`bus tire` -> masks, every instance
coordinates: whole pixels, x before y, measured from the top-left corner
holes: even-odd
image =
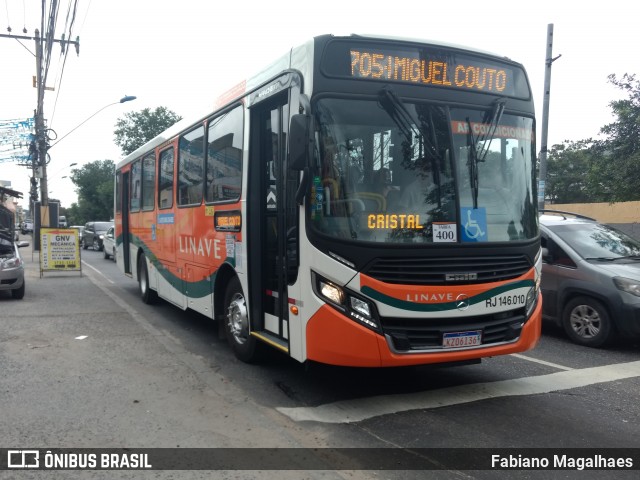
[[[248,312],[245,298],[238,278],[234,277],[229,283],[226,290],[224,305],[224,323],[227,340],[231,347],[236,357],[240,360],[247,363],[252,363],[258,360],[260,356],[260,350],[262,346],[254,337],[250,335]]]
[[[157,302],[158,296],[156,291],[150,288],[148,271],[146,262],[146,258],[144,254],[139,256],[138,263],[138,277],[140,294],[142,299],[144,303],[149,304],[153,304]]]

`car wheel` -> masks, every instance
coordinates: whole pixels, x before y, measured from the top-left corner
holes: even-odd
[[[108,259],[109,257],[109,255],[106,249],[103,249],[103,255],[104,259]]]
[[[252,363],[260,359],[264,346],[258,342],[254,336],[250,335],[248,312],[245,298],[238,278],[234,277],[229,284],[225,296],[225,304],[224,318],[226,335],[236,357],[243,362]]]
[[[81,241],[81,245],[84,250],[88,249],[88,246],[84,238]]]
[[[15,299],[23,299],[24,295],[25,295],[26,281],[23,280],[21,287],[11,290],[12,297]]]
[[[151,289],[149,283],[148,268],[147,270],[146,258],[144,255],[140,255],[138,262],[138,277],[140,294],[142,299],[144,303],[149,304],[155,304],[158,298],[156,291]]]
[[[100,251],[101,249],[99,241],[96,237],[95,239],[94,237],[92,245],[94,251]]]
[[[608,312],[604,305],[599,301],[590,297],[580,296],[570,300],[564,308],[562,320],[563,328],[572,341],[580,345],[591,347],[600,347],[610,343],[614,337],[615,332]]]

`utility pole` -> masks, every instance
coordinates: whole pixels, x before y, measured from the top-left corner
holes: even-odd
[[[539,209],[544,209],[545,201],[546,169],[548,148],[547,144],[548,124],[550,93],[551,67],[553,62],[562,56],[560,55],[552,59],[553,35],[553,24],[548,24],[547,35],[547,43],[545,61],[545,73],[544,88],[543,107],[540,160],[538,186],[538,205]]]
[[[41,206],[46,212],[48,204],[47,157],[48,141],[44,117],[44,93],[46,89],[43,77],[43,45],[46,36],[40,36],[40,31],[36,28],[34,37],[26,36],[22,35],[0,34],[0,37],[35,41],[36,55],[36,79],[35,86],[37,90],[37,105],[34,113],[35,131],[35,137],[34,148],[30,149],[32,154],[32,167],[33,171],[32,186],[35,179],[37,171],[40,178],[40,188]],[[75,45],[76,52],[79,56],[79,37],[74,41],[66,40],[63,35],[63,39],[47,39],[52,43],[60,43],[64,55],[65,47],[69,44]],[[49,226],[49,218],[48,213],[42,216],[42,222],[41,226],[45,227]]]
[[[42,40],[38,28],[35,31],[36,57],[36,77],[37,99],[37,105],[35,115],[36,146],[37,160],[39,167],[41,202],[41,207],[47,208],[48,204],[48,185],[46,171],[47,141],[44,120],[43,104],[44,100],[44,87],[42,76],[43,71],[42,69],[43,55]],[[45,221],[43,216],[43,222],[42,226],[48,226],[48,214]]]

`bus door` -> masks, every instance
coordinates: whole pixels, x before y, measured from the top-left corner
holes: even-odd
[[[121,211],[122,219],[122,235],[123,269],[125,274],[130,275],[132,273],[130,261],[130,238],[129,231],[130,227],[129,216],[130,209],[129,200],[130,176],[130,172],[128,171],[122,173],[122,189],[121,187],[122,195]]]
[[[297,269],[297,244],[298,240],[295,198],[296,172],[288,172],[285,165],[289,112],[288,95],[284,94],[259,103],[251,107],[251,123],[249,185],[247,194],[249,275],[251,307],[252,330],[288,350],[289,332],[289,295],[288,286],[292,281],[292,265]]]

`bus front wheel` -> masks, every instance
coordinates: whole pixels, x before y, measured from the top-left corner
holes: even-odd
[[[259,342],[250,333],[248,313],[246,302],[238,277],[234,277],[230,282],[227,288],[225,296],[225,306],[224,317],[226,337],[234,352],[237,358],[244,362],[251,363],[258,360],[260,347]]]
[[[138,262],[138,277],[140,294],[142,299],[144,303],[149,304],[154,304],[157,300],[158,296],[156,291],[151,289],[149,283],[149,278],[145,255],[140,255]]]

